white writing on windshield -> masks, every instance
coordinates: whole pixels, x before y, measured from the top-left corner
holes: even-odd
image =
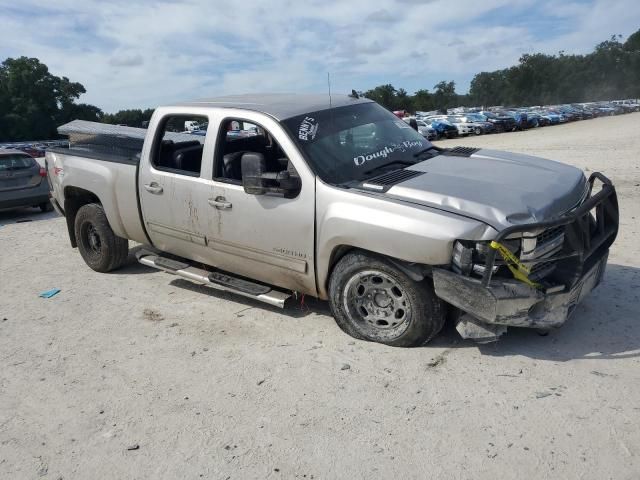
[[[380,158],[387,158],[391,154],[397,151],[406,152],[407,150],[423,146],[423,143],[419,141],[405,141],[399,144],[392,144],[372,153],[352,157],[356,166],[360,166],[370,161]]]

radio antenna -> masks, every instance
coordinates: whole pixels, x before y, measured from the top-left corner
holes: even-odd
[[[329,107],[332,108],[331,89],[331,85],[330,74],[328,71],[327,76],[328,89],[329,97]]]

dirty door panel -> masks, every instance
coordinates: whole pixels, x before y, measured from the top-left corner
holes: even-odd
[[[209,200],[211,207],[207,227],[207,245],[215,254],[216,265],[226,270],[282,287],[306,293],[316,294],[314,263],[314,224],[315,192],[313,179],[309,177],[298,151],[278,125],[271,125],[271,119],[227,118],[222,120],[216,145],[216,157],[214,164],[213,196]],[[292,199],[270,194],[256,195],[245,193],[241,179],[241,169],[236,168],[224,170],[223,166],[229,166],[228,158],[236,156],[237,166],[241,166],[241,157],[247,151],[262,154],[265,158],[269,172],[280,172],[288,169],[301,177],[301,188]],[[253,132],[250,136],[238,139],[238,134],[232,129],[236,125],[251,125]]]
[[[313,204],[301,195],[294,199],[288,199],[266,195],[251,195],[244,193],[243,186],[214,182],[214,197],[230,204],[230,208],[211,208],[211,213],[208,217],[208,247],[216,253],[216,264],[222,268],[245,276],[306,293],[315,293],[315,282],[313,252],[314,219]]]
[[[163,139],[151,152],[149,165],[141,169],[139,177],[140,198],[145,226],[153,245],[161,250],[196,260],[210,263],[212,259],[211,253],[206,247],[206,220],[203,216],[209,214],[209,208],[205,200],[211,196],[211,183],[199,177],[201,172],[211,170],[206,168],[206,159],[211,157],[206,154],[205,137],[194,135],[183,135],[175,131],[182,129],[187,121],[207,122],[207,118],[181,115],[171,115],[160,124],[159,129],[163,129]]]

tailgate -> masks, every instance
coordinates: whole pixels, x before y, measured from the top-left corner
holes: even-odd
[[[62,206],[64,202],[61,185],[64,173],[63,168],[63,164],[64,154],[47,151],[45,155],[45,167],[47,171],[47,177],[52,198],[57,201],[60,206]]]

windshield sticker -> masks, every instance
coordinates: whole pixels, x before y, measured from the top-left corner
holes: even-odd
[[[393,144],[386,146],[382,149],[372,153],[353,157],[354,162],[356,166],[361,166],[367,162],[380,158],[387,158],[391,154],[397,151],[406,152],[406,150],[425,146],[421,141],[405,141],[399,144]]]
[[[300,140],[304,141],[308,141],[313,140],[316,136],[319,126],[316,120],[312,117],[307,116],[301,123],[298,129],[298,135]]]
[[[397,126],[402,129],[407,128],[412,128],[409,124],[402,120],[400,120],[394,122],[396,126]]]

